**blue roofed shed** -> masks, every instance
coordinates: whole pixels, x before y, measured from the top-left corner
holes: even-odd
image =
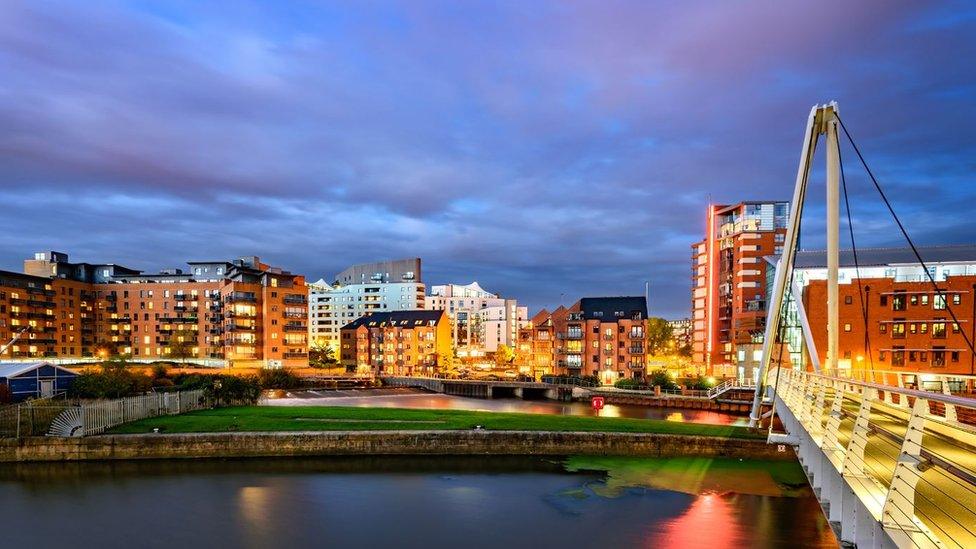
[[[51,396],[68,390],[78,374],[66,368],[44,361],[36,362],[0,362],[0,384],[9,387],[15,401],[19,401],[27,399]]]

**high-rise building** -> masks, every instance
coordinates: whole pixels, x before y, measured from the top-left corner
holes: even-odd
[[[692,360],[704,366],[711,375],[752,377],[760,362],[766,315],[766,263],[763,256],[781,253],[788,221],[788,202],[747,201],[732,205],[712,205],[708,206],[705,238],[692,246]]]
[[[449,325],[445,313],[441,311],[414,310],[410,311],[390,311],[369,313],[343,326],[341,330],[340,362],[350,371],[383,375],[434,375],[450,367],[453,360]]]
[[[583,298],[568,308],[561,306],[552,312],[541,311],[521,330],[519,350],[526,373],[538,375],[551,373],[578,376],[588,375],[597,376],[604,384],[611,384],[621,378],[634,378],[641,379],[645,376],[647,351],[646,344],[647,309],[645,296]]]
[[[859,248],[857,269],[851,250],[842,251],[840,256],[839,293],[838,368],[913,373],[976,374],[976,360],[965,339],[976,342],[976,245],[919,247],[918,250],[944,299],[935,291],[928,276],[910,248]],[[802,300],[820,364],[826,364],[827,315],[826,304],[826,253],[822,251],[798,251],[795,259],[794,282],[802,293]],[[794,364],[810,366],[808,350],[803,343],[801,324],[795,305],[788,303],[786,328],[786,351]],[[772,272],[777,258],[769,257],[768,261]]]
[[[445,310],[451,324],[453,345],[460,357],[482,356],[486,353],[494,353],[499,345],[516,346],[519,326],[526,321],[527,311],[526,307],[519,307],[516,300],[503,298],[480,287],[477,281],[467,285],[450,284],[432,286],[425,304],[427,310]]]
[[[331,284],[322,279],[309,285],[309,344],[314,347],[331,347],[338,352],[340,329],[345,325],[369,313],[423,309],[425,302],[425,287],[421,279],[421,260],[417,258],[359,264],[350,267],[335,276]]]
[[[25,274],[0,272],[0,341],[6,341],[25,326],[31,330],[7,351],[9,358],[51,357],[80,358],[125,354],[137,360],[174,360],[207,361],[221,365],[277,367],[307,365],[307,292],[303,277],[265,264],[253,256],[230,261],[189,262],[190,272],[172,268],[152,275],[112,264],[71,263],[63,252],[41,252],[24,262]]]

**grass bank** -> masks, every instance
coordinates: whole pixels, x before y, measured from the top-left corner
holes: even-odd
[[[267,407],[253,406],[203,410],[180,415],[146,419],[116,427],[110,433],[147,433],[156,428],[168,433],[291,431],[366,431],[389,430],[469,430],[479,425],[488,430],[607,432],[671,434],[753,439],[765,438],[764,434],[753,432],[743,427],[674,422],[658,420],[548,415],[543,414],[505,413],[458,410],[432,410],[385,408],[337,407],[310,406],[306,407]]]

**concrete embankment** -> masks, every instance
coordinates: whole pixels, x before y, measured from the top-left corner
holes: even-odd
[[[156,459],[239,458],[258,457],[378,455],[627,455],[657,457],[689,456],[776,459],[795,459],[792,452],[782,452],[760,440],[713,437],[635,433],[473,431],[367,431],[345,432],[259,432],[176,434],[110,435],[75,438],[36,437],[0,440],[0,462],[31,462]]]

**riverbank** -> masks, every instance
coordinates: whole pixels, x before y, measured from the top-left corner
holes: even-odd
[[[479,426],[486,430],[604,432],[647,433],[726,437],[744,439],[765,439],[764,435],[740,426],[708,424],[662,420],[485,411],[478,410],[326,406],[297,406],[283,407],[250,406],[209,409],[177,415],[151,418],[122,425],[112,430],[113,434],[151,433],[156,429],[163,433],[286,431],[361,431],[384,430],[470,430]]]
[[[783,452],[759,439],[649,433],[498,431],[474,430],[396,430],[392,431],[327,431],[113,435],[69,438],[35,437],[0,440],[0,462],[52,462],[171,459],[248,458],[332,456],[427,455],[510,455],[545,456],[587,455],[602,456],[688,457],[758,459],[796,459],[791,452]]]

